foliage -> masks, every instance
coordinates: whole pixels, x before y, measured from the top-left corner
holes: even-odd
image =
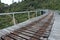
[[[60,0],[56,1],[58,0],[24,0],[21,2],[16,3],[16,2],[10,5],[11,6],[4,7],[6,6],[3,6],[7,4],[0,3],[0,9],[3,11],[0,11],[1,12],[14,12],[18,11],[16,12],[21,11],[31,10],[38,9],[51,9],[56,10],[60,10]]]
[[[0,13],[15,12],[26,11],[30,10],[41,9],[49,9],[56,10],[60,10],[60,0],[24,0],[21,2],[16,3],[16,2],[10,5],[5,4],[0,2]],[[4,16],[0,16],[0,29],[13,25],[13,20],[11,16],[13,15],[6,15]],[[19,23],[24,21],[28,19],[27,16],[27,14],[15,14],[15,16],[16,20],[15,18],[16,23]],[[30,18],[37,16],[33,13],[31,13],[30,16]],[[39,14],[38,14],[39,16],[41,15]],[[40,13],[39,11],[38,13]]]

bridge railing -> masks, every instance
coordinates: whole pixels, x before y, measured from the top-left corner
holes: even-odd
[[[46,16],[47,14],[48,16],[48,13],[44,13],[46,14],[33,18],[32,18],[24,22],[17,24],[13,26],[11,26],[7,28],[1,29],[0,32],[0,37],[10,33],[20,28],[28,26],[31,24],[38,22],[38,20],[39,20]]]
[[[4,27],[5,26],[9,26],[9,23],[11,25],[15,25],[21,22],[23,22],[31,18],[36,17],[41,15],[41,10],[37,11],[37,10],[33,11],[27,11],[21,12],[17,12],[5,13],[0,13],[0,27],[1,25],[0,30],[2,26]]]

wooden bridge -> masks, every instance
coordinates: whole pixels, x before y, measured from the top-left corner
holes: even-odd
[[[49,10],[48,12],[40,16],[33,18],[30,19],[22,23],[20,23],[8,28],[0,30],[0,40],[48,40],[48,38],[50,34],[52,27],[52,26],[54,22],[54,12],[53,12]]]

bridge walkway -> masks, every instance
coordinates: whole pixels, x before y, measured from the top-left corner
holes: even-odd
[[[30,19],[24,22],[13,26],[5,29],[0,30],[0,40],[48,40],[48,38],[50,34],[51,30],[54,20],[53,17],[54,19],[54,13],[52,12],[50,12],[41,16]]]

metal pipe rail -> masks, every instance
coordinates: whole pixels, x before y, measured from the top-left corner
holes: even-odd
[[[13,20],[12,18],[13,22],[13,24],[16,25],[15,16],[15,14],[27,14],[28,15],[28,19],[30,19],[30,13],[33,12],[36,14],[36,18],[37,17],[37,13],[38,11],[36,10],[34,11],[27,11],[21,12],[17,12],[5,13],[0,13],[0,17],[2,15],[12,15]],[[38,10],[40,11],[42,10]]]

